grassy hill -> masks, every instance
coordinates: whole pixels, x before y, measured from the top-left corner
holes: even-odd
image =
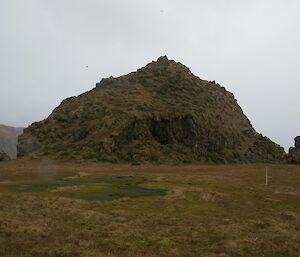
[[[0,123],[0,150],[4,151],[4,152],[12,158],[16,158],[17,154],[16,146],[17,144],[18,135],[22,134],[23,128],[17,128],[9,126],[1,125]]]
[[[233,94],[214,82],[205,81],[192,74],[188,68],[180,63],[169,60],[165,57],[161,57],[157,60],[136,71],[118,78],[111,77],[100,81],[94,89],[78,96],[65,99],[52,113],[47,119],[33,124],[24,130],[24,134],[19,137],[18,150],[18,157],[38,157],[50,155],[55,158],[72,159],[85,159],[116,163],[121,162],[129,162],[136,164],[144,162],[167,163],[182,163],[203,161],[216,162],[279,162],[284,154],[284,149],[269,139],[256,132],[238,104]]]

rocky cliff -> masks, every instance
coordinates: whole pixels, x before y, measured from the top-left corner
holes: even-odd
[[[24,130],[24,134],[19,137],[18,150],[18,157],[50,155],[54,158],[75,159],[86,159],[117,163],[122,162],[140,163],[144,162],[167,163],[180,163],[200,161],[219,162],[217,163],[234,162],[242,163],[249,162],[276,162],[281,161],[284,154],[283,148],[255,131],[232,94],[216,83],[203,80],[192,74],[188,68],[180,63],[169,60],[165,57],[161,57],[156,61],[152,62],[135,72],[116,78],[111,77],[100,81],[94,89],[78,96],[66,99],[44,120],[33,124]]]
[[[287,161],[292,164],[300,164],[300,136],[298,136],[294,139],[295,143],[295,147],[290,147],[289,152],[287,156]]]

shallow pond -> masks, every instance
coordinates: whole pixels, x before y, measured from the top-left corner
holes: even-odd
[[[9,187],[11,190],[19,192],[45,192],[56,193],[62,196],[85,200],[106,201],[116,200],[122,198],[133,198],[155,196],[165,195],[168,190],[162,189],[157,189],[147,188],[143,185],[151,180],[142,177],[124,176],[88,176],[80,177],[73,174],[65,174],[46,179],[33,181],[30,183],[26,182],[26,184],[15,184]]]

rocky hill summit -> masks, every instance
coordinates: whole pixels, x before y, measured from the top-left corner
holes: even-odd
[[[203,80],[194,75],[187,67],[164,56],[140,69],[127,75],[116,78],[112,77],[102,80],[90,91],[77,96],[65,99],[45,120],[34,123],[24,130],[24,134],[19,137],[18,150],[18,157],[40,157],[48,154],[54,158],[73,159],[85,159],[116,163],[121,162],[129,162],[136,164],[144,162],[167,163],[183,163],[199,161],[205,161],[221,163],[232,162],[238,163],[255,162],[276,162],[281,161],[284,154],[283,148],[255,131],[232,94],[216,83]]]
[[[300,136],[298,136],[294,139],[295,143],[295,147],[290,147],[289,152],[287,156],[287,161],[292,164],[300,164]]]

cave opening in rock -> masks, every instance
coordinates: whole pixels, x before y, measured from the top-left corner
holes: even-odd
[[[150,126],[150,131],[154,139],[160,143],[162,145],[166,145],[170,143],[167,121],[162,121],[152,120]]]

